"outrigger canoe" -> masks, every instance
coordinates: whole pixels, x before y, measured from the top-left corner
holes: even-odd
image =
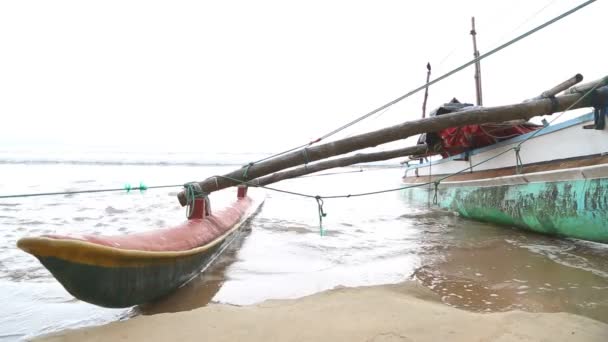
[[[114,308],[128,307],[153,301],[174,291],[200,273],[203,268],[235,238],[248,218],[260,208],[264,200],[255,200],[248,196],[245,188],[239,188],[237,200],[229,206],[212,214],[207,197],[193,197],[190,206],[188,220],[178,226],[146,232],[119,236],[65,235],[46,235],[39,237],[29,237],[18,240],[18,247],[36,257],[52,274],[70,294],[79,299],[100,306]]]

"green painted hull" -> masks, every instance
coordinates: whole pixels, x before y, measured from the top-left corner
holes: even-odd
[[[440,207],[454,211],[467,218],[522,228],[540,233],[576,238],[599,242],[608,243],[608,179],[601,179],[561,181],[557,182],[546,182],[480,187],[445,185],[440,184],[437,190],[436,204]],[[408,200],[425,203],[429,201],[434,202],[435,191],[426,186],[402,190]]]
[[[73,296],[87,302],[104,307],[115,308],[123,308],[153,301],[174,291],[198,274],[221,248],[222,243],[205,252],[175,259],[169,263],[165,262],[143,266],[129,267],[108,267],[83,264],[52,257],[37,257],[40,261],[64,287]]]

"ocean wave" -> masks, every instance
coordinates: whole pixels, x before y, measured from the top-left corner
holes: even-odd
[[[0,151],[0,164],[63,164],[86,165],[113,165],[176,166],[208,166],[241,165],[267,157],[270,153],[256,152],[244,152],[240,153],[224,152],[173,152],[151,151],[113,151],[45,150],[41,149],[36,151]]]
[[[17,159],[5,160],[0,159],[0,164],[30,164],[34,165],[55,164],[91,165],[107,165],[118,166],[122,165],[127,166],[139,166],[137,165],[146,166],[232,166],[236,165],[240,166],[248,163],[247,162],[225,161],[220,161],[216,162],[210,161],[199,162],[191,161],[135,161],[103,160],[26,160],[21,160]]]

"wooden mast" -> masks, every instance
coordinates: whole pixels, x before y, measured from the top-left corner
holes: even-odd
[[[285,169],[375,146],[427,132],[434,132],[452,127],[522,119],[527,120],[533,117],[551,114],[569,109],[574,109],[592,106],[592,97],[577,93],[557,97],[550,99],[540,99],[518,104],[494,107],[477,108],[460,112],[456,112],[428,118],[406,122],[378,130],[346,138],[288,153],[278,157],[240,168],[221,177],[212,177],[199,183],[203,192],[209,193],[240,184],[242,182],[265,176]],[[596,99],[608,98],[608,86],[596,89]],[[186,205],[187,201],[183,191],[177,195],[181,205]]]
[[[472,17],[471,20],[472,24],[472,28],[470,32],[473,41],[474,57],[476,59],[475,66],[475,72],[476,94],[477,106],[483,106],[481,79],[480,62],[478,59],[480,55],[477,47],[476,36],[475,21],[475,17]]]
[[[424,119],[426,116],[426,107],[428,98],[429,84],[431,72],[431,67],[430,62],[427,62],[427,71],[426,84],[423,102],[422,111],[422,118]],[[422,163],[424,158],[422,156],[419,160],[420,163]],[[415,172],[418,172],[417,168]]]
[[[423,102],[422,109],[422,118],[425,118],[426,116],[426,108],[428,97],[428,92],[429,88],[428,84],[430,80],[431,71],[431,67],[430,62],[428,62],[426,68],[427,66],[427,71],[426,84]]]

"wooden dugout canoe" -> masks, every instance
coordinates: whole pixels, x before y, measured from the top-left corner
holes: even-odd
[[[70,294],[79,299],[100,306],[114,308],[128,307],[153,301],[172,292],[193,278],[234,240],[243,227],[248,218],[257,211],[264,201],[260,199],[253,199],[245,195],[239,198],[231,205],[208,216],[204,199],[196,199],[190,219],[178,226],[141,233],[118,236],[72,236],[50,235],[19,239],[18,247],[36,257],[45,266]]]

